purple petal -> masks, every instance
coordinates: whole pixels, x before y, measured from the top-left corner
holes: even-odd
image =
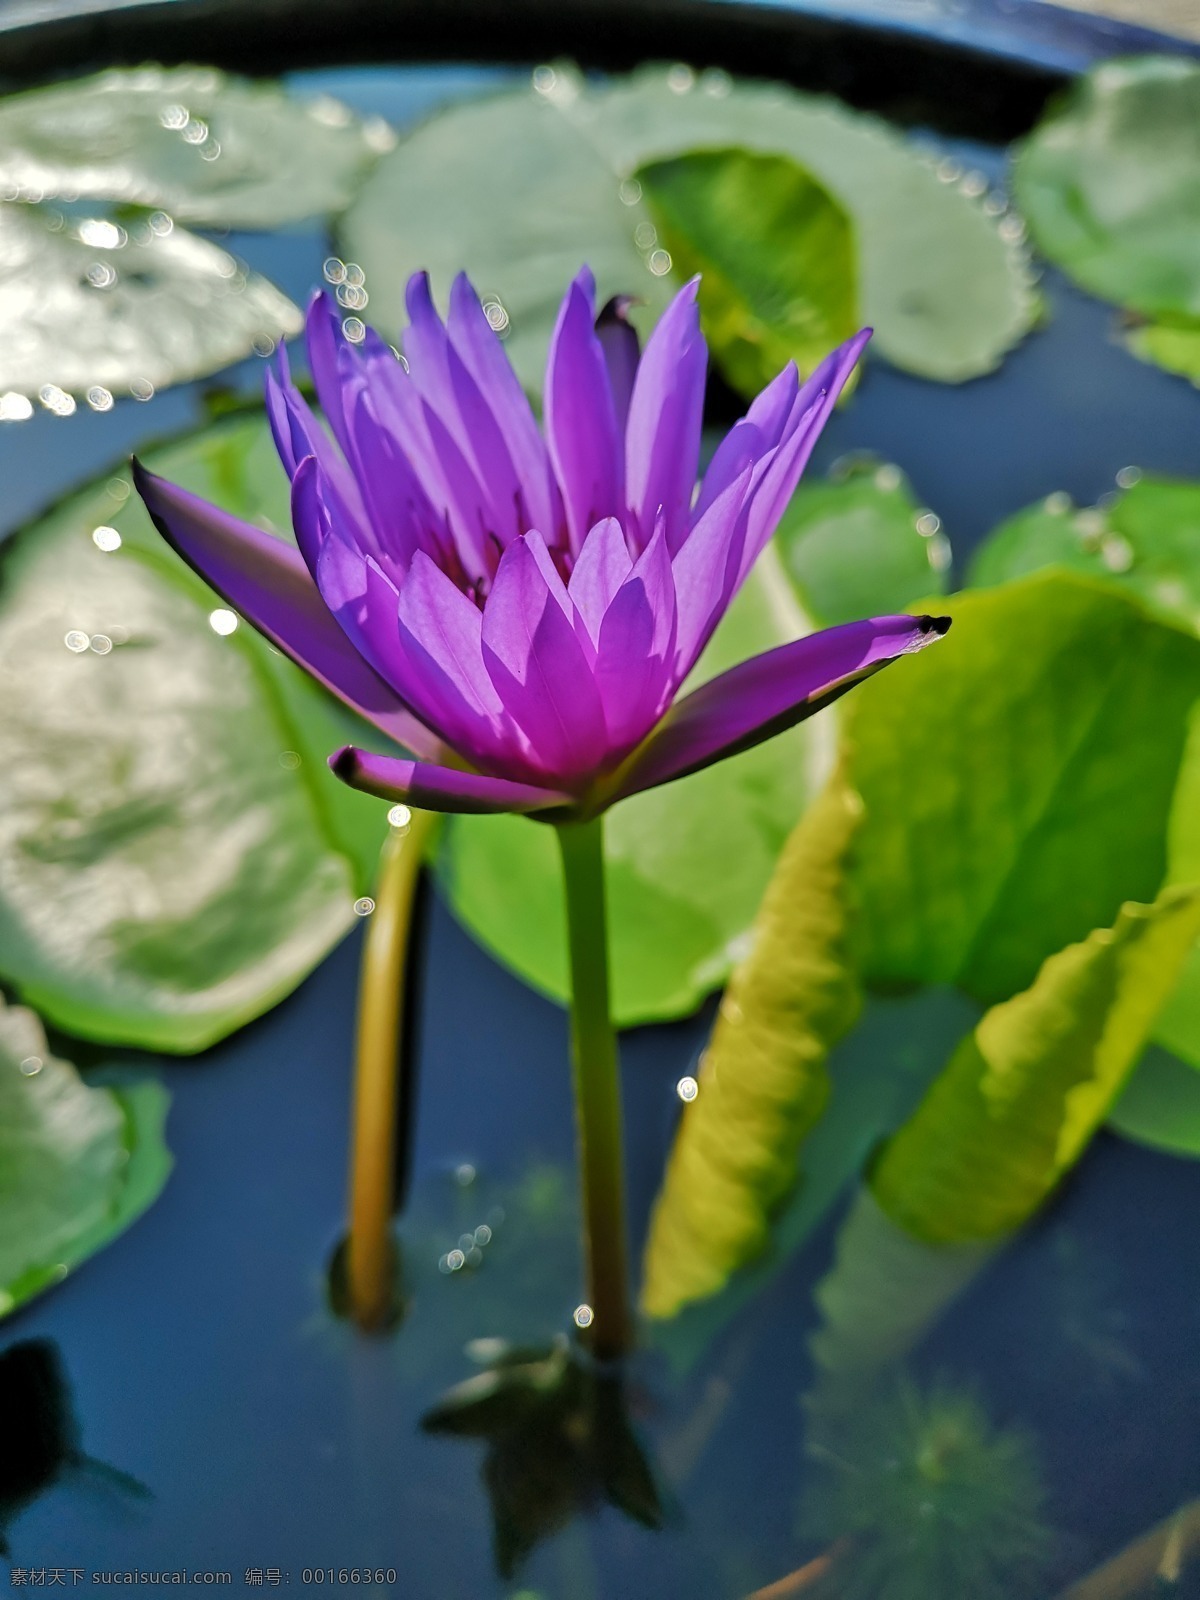
[[[460,273],[452,285],[447,329],[453,345],[473,377],[504,435],[508,451],[521,483],[526,514],[524,531],[535,526],[553,541],[564,521],[562,500],[552,472],[547,451],[527,397],[518,380],[496,331],[492,328],[466,275]]]
[[[391,737],[423,757],[437,757],[441,744],[357,653],[325,605],[299,553],[279,539],[237,519],[147,471],[135,459],[133,466],[135,484],[161,534],[185,561],[249,622],[333,693]]]
[[[853,685],[897,657],[925,648],[947,632],[950,618],[894,616],[839,625],[754,657],[709,682],[677,703],[622,776],[617,798],[671,781],[755,745],[813,714]]]
[[[664,518],[659,525],[642,555],[608,607],[600,629],[595,672],[611,744],[624,752],[638,742],[662,713],[675,686],[673,671],[676,637],[676,598]]]
[[[723,439],[714,453],[704,477],[692,516],[693,524],[741,472],[748,455],[757,460],[779,444],[799,390],[799,377],[795,364],[790,362],[755,399],[746,414]]]
[[[633,564],[621,525],[617,518],[609,517],[596,524],[587,535],[570,578],[568,593],[587,629],[593,644],[598,640],[602,621],[611,601],[632,570]]]
[[[572,549],[578,551],[591,527],[605,517],[623,513],[623,464],[619,446],[615,411],[603,352],[593,326],[593,291],[591,276],[585,269],[570,287],[561,308],[551,342],[547,367],[544,404],[545,426],[550,454],[562,492]]]
[[[601,765],[608,748],[603,710],[586,649],[562,600],[573,611],[569,597],[556,595],[547,580],[544,541],[533,531],[507,547],[482,616],[483,661],[505,707],[526,734],[542,769],[575,778]]]
[[[277,451],[289,477],[294,478],[300,462],[307,456],[315,456],[327,478],[341,519],[356,529],[367,531],[368,521],[359,488],[347,465],[304,399],[291,381],[285,346],[281,346],[278,353],[278,375],[268,367],[265,388],[265,404]]]
[[[458,813],[530,813],[570,807],[571,797],[555,791],[422,762],[388,758],[347,746],[330,756],[329,765],[336,775],[350,786],[385,799],[405,802],[424,810]]]
[[[675,677],[677,685],[687,676],[726,611],[736,589],[745,541],[749,497],[755,463],[752,457],[745,456],[738,471],[709,504],[672,562],[679,615]]]
[[[340,313],[332,296],[324,291],[317,291],[310,300],[306,318],[306,343],[309,366],[316,390],[318,403],[347,459],[352,454],[344,403],[344,379],[352,365],[352,353],[343,335]]]
[[[596,318],[595,331],[603,353],[612,395],[619,439],[625,440],[631,398],[640,357],[640,346],[637,332],[628,319],[629,308],[635,303],[632,296],[618,295],[609,299]]]
[[[650,540],[660,510],[664,513],[669,550],[673,553],[685,539],[697,472],[708,352],[700,331],[697,303],[698,280],[694,279],[678,292],[657,324],[638,365],[625,436],[626,491],[629,508],[637,526],[640,548]]]

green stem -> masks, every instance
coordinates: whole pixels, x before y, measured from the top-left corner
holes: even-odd
[[[587,1337],[595,1354],[604,1359],[622,1356],[632,1343],[632,1319],[629,1306],[625,1230],[621,1101],[617,1043],[610,1016],[602,818],[586,822],[560,824],[557,829],[563,864],[571,980],[571,1028],[588,1304],[593,1314]]]

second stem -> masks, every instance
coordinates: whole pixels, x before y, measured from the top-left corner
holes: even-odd
[[[571,983],[571,1041],[578,1140],[588,1303],[593,1314],[588,1336],[593,1353],[604,1360],[621,1356],[631,1347],[633,1324],[629,1303],[624,1201],[622,1114],[617,1043],[610,1016],[602,819],[557,826],[563,864]]]

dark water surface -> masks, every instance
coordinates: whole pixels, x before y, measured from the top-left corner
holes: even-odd
[[[0,1528],[16,1568],[79,1570],[215,1569],[302,1589],[305,1568],[394,1567],[394,1593],[416,1600],[471,1600],[516,1593],[556,1600],[731,1600],[802,1565],[822,1544],[797,1529],[806,1468],[801,1397],[815,1382],[806,1341],[819,1321],[812,1290],[829,1267],[843,1206],[823,1222],[802,1250],[681,1376],[661,1352],[648,1353],[634,1375],[631,1410],[672,1502],[668,1529],[650,1533],[610,1508],[573,1522],[540,1546],[511,1585],[495,1577],[479,1443],[422,1434],[418,1420],[443,1390],[472,1371],[462,1347],[483,1335],[544,1342],[565,1325],[579,1297],[565,1019],[476,948],[431,894],[426,907],[419,1032],[420,1104],[413,1199],[403,1229],[410,1312],[393,1340],[362,1341],[324,1309],[324,1271],[341,1223],[357,942],[353,937],[276,1012],[199,1059],[163,1065],[174,1102],[167,1134],[178,1165],[162,1198],[132,1230],[60,1287],[5,1323],[0,1344],[0,1425],[13,1434],[4,1353],[28,1341],[51,1341],[68,1384],[83,1452],[43,1493],[0,1491]],[[970,1388],[995,1427],[1021,1426],[1044,1470],[1055,1537],[1052,1591],[1200,1491],[1200,1168],[1102,1136],[1054,1206],[1028,1234],[976,1278],[912,1358],[918,1383]],[[862,447],[902,465],[963,554],[1002,516],[1055,489],[1092,503],[1125,465],[1200,478],[1200,397],[1185,384],[1138,363],[1109,339],[1112,311],[1049,277],[1049,321],[992,376],[955,389],[871,365],[853,405],[832,420],[811,470]],[[203,420],[197,386],[65,420],[43,415],[0,432],[6,529],[139,444]],[[678,1107],[674,1086],[706,1037],[703,1019],[627,1036],[624,1053],[633,1226],[641,1236]],[[395,69],[305,74],[295,80],[401,123],[509,75],[478,69]],[[318,279],[328,243],[313,230],[271,236],[233,235],[231,246],[299,301]],[[478,1271],[439,1273],[438,1259],[481,1223],[494,1233]],[[257,388],[261,367],[252,361],[228,375],[236,387]],[[362,1592],[334,1577],[330,1592]]]

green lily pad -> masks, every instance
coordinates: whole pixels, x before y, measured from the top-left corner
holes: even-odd
[[[849,780],[865,800],[868,822],[861,834],[856,884],[864,899],[865,976],[880,984],[951,983],[988,1005],[1028,987],[1046,956],[1112,923],[1124,900],[1152,901],[1165,875],[1167,821],[1184,748],[1189,711],[1200,694],[1200,643],[1113,589],[1065,572],[1051,570],[998,588],[967,592],[945,603],[955,622],[943,646],[859,687],[846,703]]]
[[[952,550],[937,514],[919,506],[898,467],[866,457],[849,459],[829,481],[805,480],[794,495],[775,535],[781,562],[815,620],[826,626],[906,609],[927,596],[945,591]]]
[[[1154,320],[1136,323],[1124,330],[1123,339],[1127,348],[1140,359],[1159,366],[1165,370],[1187,378],[1195,385],[1200,386],[1200,318],[1164,316]]]
[[[1200,316],[1200,64],[1185,58],[1149,56],[1103,62],[1074,82],[1018,151],[1013,170],[1014,194],[1040,249],[1094,295],[1151,316],[1180,313]]]
[[[129,229],[105,217],[70,218],[49,206],[0,203],[0,391],[39,398],[52,410],[73,410],[69,395],[86,393],[94,409],[109,409],[114,392],[132,392],[145,400],[159,387],[211,373],[298,330],[302,320],[296,306],[265,279],[247,269],[221,247],[173,226],[168,219],[131,223]]]
[[[878,120],[783,88],[731,82],[725,75],[647,69],[609,87],[589,88],[571,72],[555,68],[535,73],[535,88],[457,107],[432,118],[379,162],[339,225],[343,252],[365,267],[374,305],[398,318],[408,274],[426,267],[443,295],[454,273],[465,267],[505,328],[512,361],[529,389],[539,389],[547,342],[566,284],[586,259],[596,274],[601,297],[628,292],[643,297],[645,326],[651,325],[677,283],[634,174],[643,166],[705,149],[738,147],[794,160],[842,206],[858,234],[860,311],[876,330],[875,349],[901,368],[944,381],[961,381],[993,369],[1031,326],[1039,310],[1019,243],[1004,237],[977,199],[984,183],[968,174],[966,193],[918,155],[905,138]],[[754,228],[750,205],[734,228]]]
[[[8,691],[0,708],[0,744],[10,778],[0,837],[0,973],[57,1025],[85,1037],[175,1051],[199,1050],[269,1008],[289,992],[347,931],[383,826],[377,804],[343,790],[323,762],[351,723],[248,627],[221,634],[234,618],[158,539],[123,470],[75,496],[18,535],[1,556],[0,655]],[[280,467],[258,475],[268,450],[265,420],[255,415],[147,454],[149,466],[251,519],[286,527],[286,480]]]
[[[52,1284],[123,1231],[156,1199],[172,1166],[162,1135],[168,1097],[158,1084],[145,1080],[119,1088],[87,1086],[72,1065],[51,1053],[39,1020],[30,1010],[0,1005],[0,1317]]]
[[[341,210],[373,161],[395,142],[391,130],[377,118],[365,124],[328,95],[308,102],[294,99],[278,84],[233,77],[208,67],[146,67],[110,69],[97,75],[11,95],[0,100],[0,189],[8,198],[37,199],[82,195],[167,210],[178,220],[199,226],[273,229],[290,222]]]
[[[636,177],[677,276],[703,275],[705,327],[712,350],[730,381],[751,399],[791,360],[807,376],[828,352],[858,331],[856,246],[849,218],[837,201],[800,166],[785,157],[732,150],[698,152],[642,167]]]
[[[1108,1125],[1124,1137],[1174,1155],[1200,1158],[1200,1071],[1156,1047],[1147,1053],[1109,1113]]]
[[[988,536],[971,563],[968,580],[975,587],[993,586],[1054,565],[1109,581],[1137,595],[1153,612],[1200,632],[1200,484],[1139,475],[1133,470],[1133,486],[1098,508],[1075,508],[1065,494],[1057,493],[1007,519]]]

